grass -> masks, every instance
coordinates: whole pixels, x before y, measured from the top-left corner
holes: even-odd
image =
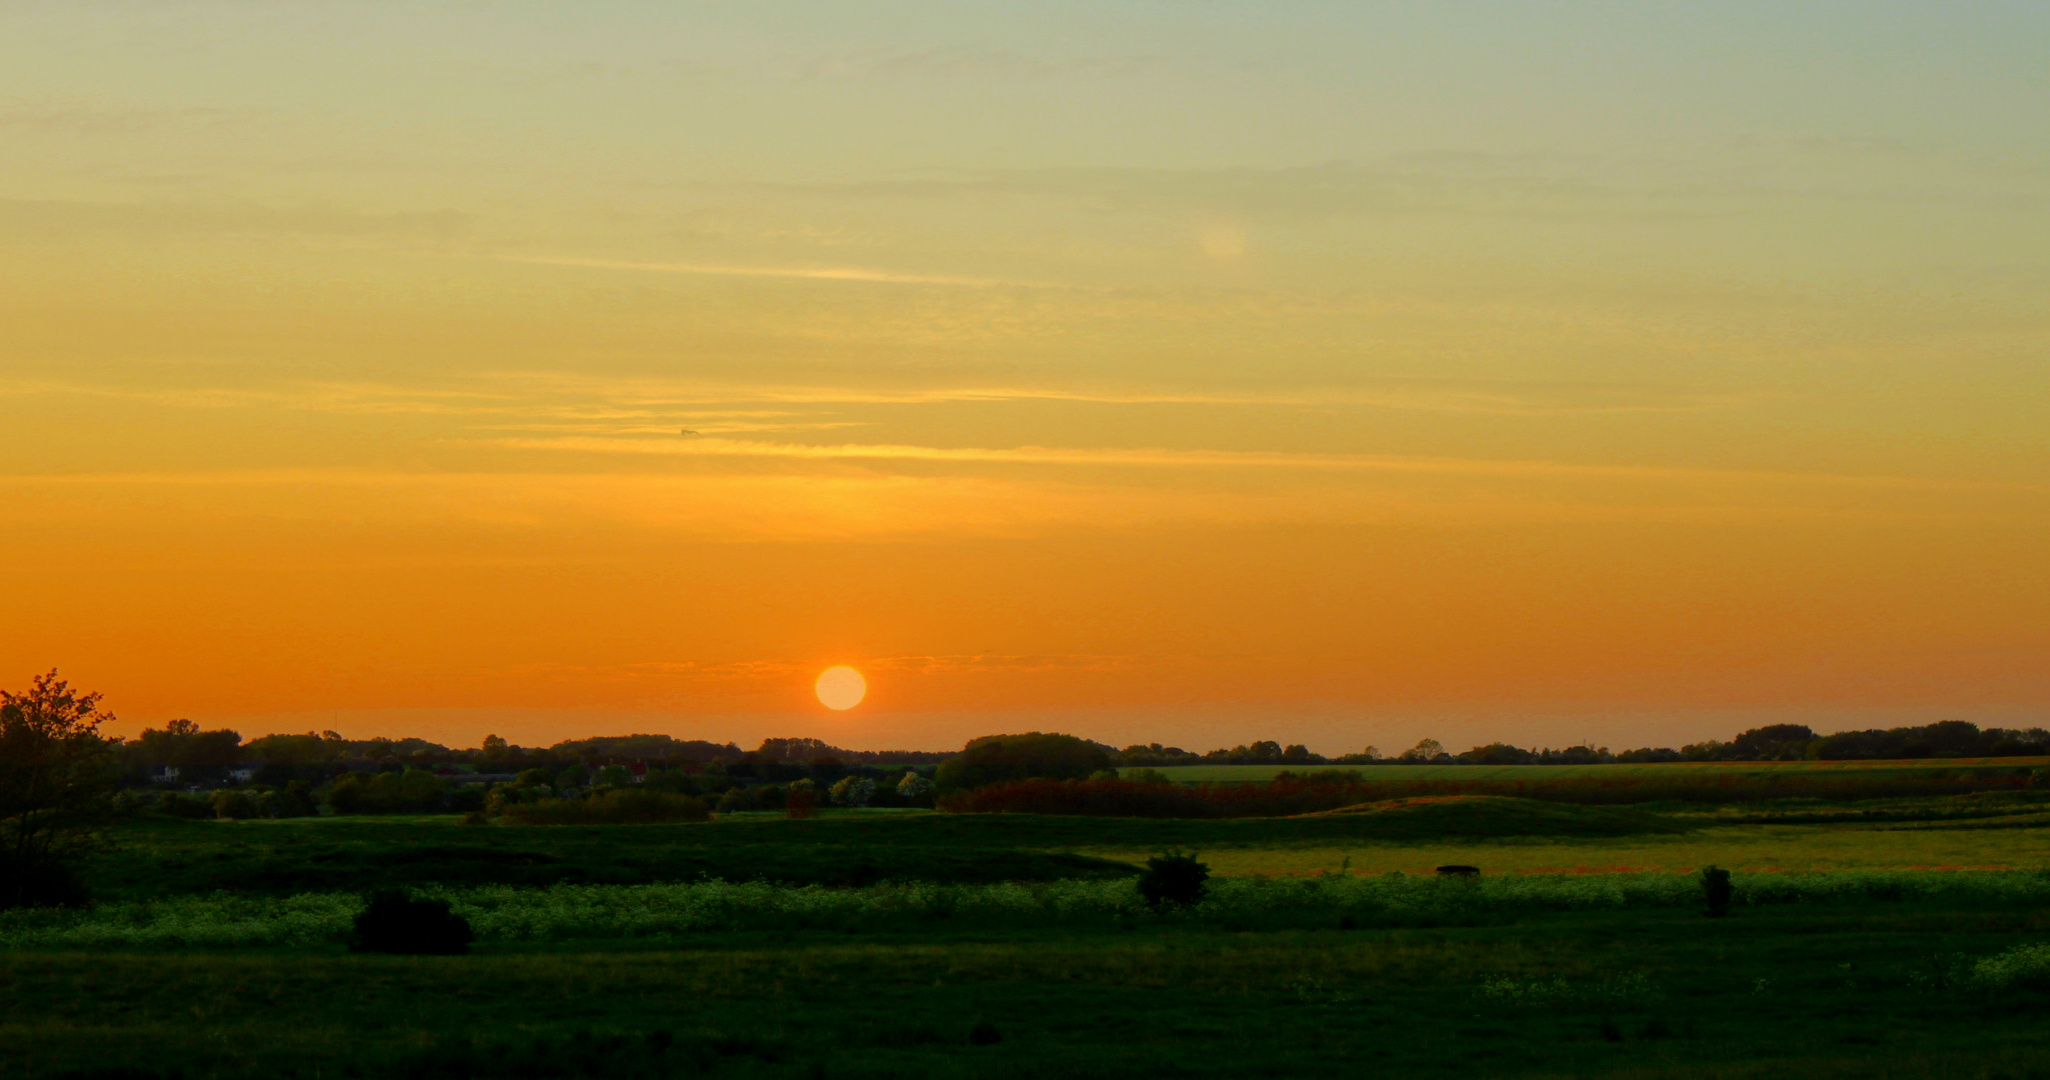
[[[224,822],[145,818],[122,825],[85,873],[101,903],[86,911],[0,914],[0,1078],[607,1077],[1299,1076],[1342,1071],[1417,1077],[1837,1077],[2050,1078],[2050,879],[2045,804],[2021,793],[1890,800],[1604,806],[1485,797],[1411,800],[1285,819],[1187,820],[835,811],[801,822],[764,814],[649,825],[473,826],[447,816]],[[352,956],[340,941],[366,889],[394,883],[448,898],[479,932],[472,956]],[[1158,915],[1140,904],[1130,865],[1173,847],[1196,851],[1216,871],[1213,896],[1193,910]],[[1736,869],[1737,905],[1729,919],[1703,919],[1692,869],[1710,861]],[[1416,873],[1447,862],[1482,866],[1473,881]],[[2002,866],[2001,873],[1884,869],[1904,866]]]
[[[752,882],[627,886],[489,887],[428,891],[468,919],[480,942],[645,939],[731,931],[945,932],[975,934],[1050,927],[1085,932],[1150,925],[1272,931],[1338,926],[1439,925],[1499,920],[1535,912],[1700,908],[1700,886],[1692,874],[1500,875],[1461,879],[1397,874],[1213,879],[1205,899],[1194,908],[1152,912],[1131,879],[970,885],[911,882],[847,889]],[[0,948],[317,946],[342,941],[362,903],[356,895],[332,893],[273,898],[221,893],[66,910],[19,910],[0,914]],[[1871,872],[1736,875],[1735,904],[1740,907],[1878,900],[2023,908],[2050,905],[2050,873],[2039,871]]]
[[[146,817],[111,832],[110,845],[82,868],[92,895],[112,900],[151,898],[217,890],[278,894],[416,885],[459,886],[506,884],[538,887],[566,883],[638,884],[712,878],[845,885],[885,880],[1030,881],[1130,873],[1123,864],[1008,842],[1002,831],[938,830],[957,842],[920,843],[919,817],[892,814],[828,815],[807,821],[763,817],[696,824],[556,826],[474,826],[454,816],[323,818],[230,822]]]
[[[1154,802],[1181,802],[1218,811],[1306,797],[1320,787],[1327,806],[1401,797],[1464,795],[1493,795],[1582,804],[1635,804],[1672,801],[1705,804],[1742,804],[1796,798],[1844,801],[2027,792],[2045,758],[1978,758],[1911,761],[1676,763],[1584,766],[1379,766],[1326,770],[1318,781],[1269,784],[1283,769],[1270,766],[1187,766],[1160,771],[1180,786],[1152,787]],[[977,792],[976,799],[1003,810],[1001,794],[993,789]],[[1098,813],[1131,812],[1107,806]]]
[[[2017,770],[2050,767],[2050,757],[2006,757],[1998,758],[1769,762],[1682,762],[1623,764],[1496,766],[1474,765],[1360,765],[1356,766],[1216,765],[1171,766],[1155,769],[1177,783],[1265,783],[1284,771],[1300,774],[1334,770],[1358,773],[1364,781],[1421,780],[1448,781],[1499,780],[1547,781],[1572,778],[1644,779],[1673,777],[1702,778],[1770,778],[1799,775],[1923,776],[1933,772],[1951,775],[1988,772],[2011,777]]]
[[[941,814],[921,811],[828,811],[802,822],[771,815],[735,815],[705,823],[614,826],[466,826],[453,816],[328,818],[232,822],[143,818],[114,831],[111,847],[84,868],[92,894],[110,900],[135,900],[219,890],[280,895],[407,885],[438,886],[671,883],[713,878],[853,886],[884,880],[993,882],[1124,876],[1149,855],[1174,847],[1199,851],[1220,874],[1297,874],[1339,869],[1418,872],[1452,862],[1508,871],[1607,869],[1683,870],[1713,862],[1738,868],[1813,870],[1932,866],[2019,867],[2050,865],[2050,833],[2034,824],[2043,806],[2011,795],[1890,803],[1790,804],[1709,811],[1683,806],[1602,807],[1483,798],[1420,801],[1290,819],[1185,820]]]
[[[1821,907],[1766,907],[1713,923],[1681,909],[1533,912],[1511,923],[1430,929],[1241,931],[1139,925],[936,940],[819,930],[706,935],[686,949],[514,943],[467,957],[375,957],[304,948],[232,953],[0,952],[0,1057],[12,1078],[128,1068],[130,1077],[496,1076],[1017,1077],[1317,1075],[1339,1068],[1391,1076],[1840,1077],[2026,1077],[2050,1071],[2050,1033],[2039,1021],[2050,996],[2027,985],[1973,987],[1930,977],[2050,937],[2042,917],[1958,906],[1865,901]],[[968,1037],[982,1023],[997,1042],[980,1046]]]

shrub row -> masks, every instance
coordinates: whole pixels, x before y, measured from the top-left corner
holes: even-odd
[[[1406,875],[1209,879],[1197,904],[1152,907],[1133,879],[988,884],[888,883],[858,889],[726,881],[644,886],[562,885],[540,889],[505,886],[423,891],[423,896],[447,900],[482,941],[645,938],[698,932],[812,929],[913,929],[941,922],[966,929],[1110,927],[1152,917],[1232,928],[1269,930],[1382,924],[1446,924],[1529,912],[1658,908],[1700,909],[1703,891],[1697,874],[1493,875],[1459,879]],[[345,941],[364,902],[351,894],[328,893],[279,898],[218,894],[147,903],[108,904],[83,910],[26,909],[0,913],[0,948],[310,946]],[[1866,901],[2033,905],[2050,904],[2050,873],[2039,871],[1855,871],[1813,874],[1733,874],[1731,899],[1736,908],[1773,904]],[[2019,981],[2050,965],[2050,954],[2030,953],[2007,962]]]
[[[1512,797],[1588,805],[1621,805],[1656,802],[1733,803],[1803,798],[1839,801],[1942,796],[2030,789],[2033,770],[1982,769],[1927,776],[1817,772],[1762,776],[1754,774],[1661,774],[1635,770],[1611,776],[1593,775],[1524,779],[1501,775],[1469,779],[1419,777],[1365,779],[1346,773],[1277,778],[1269,783],[1180,784],[1107,779],[1018,781],[940,795],[938,808],[957,813],[1021,813],[1123,817],[1190,818],[1273,817],[1315,812],[1393,799],[1468,795]]]

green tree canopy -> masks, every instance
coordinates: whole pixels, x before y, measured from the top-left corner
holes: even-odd
[[[988,736],[969,741],[961,754],[940,764],[934,779],[942,789],[974,788],[993,783],[1037,778],[1079,779],[1110,766],[1111,758],[1107,748],[1066,734],[1031,732],[1025,734]]]

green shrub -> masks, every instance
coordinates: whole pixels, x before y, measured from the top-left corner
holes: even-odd
[[[869,778],[849,775],[840,779],[829,789],[829,797],[834,805],[853,808],[867,806],[874,793],[876,786],[874,781]]]
[[[258,800],[246,791],[235,789],[223,789],[214,793],[210,800],[216,817],[231,820],[243,820],[261,816],[261,808]]]
[[[214,808],[209,800],[195,797],[190,797],[174,791],[166,791],[160,797],[157,803],[157,811],[170,816],[185,819],[200,819],[211,818],[215,816]]]
[[[448,785],[439,777],[424,769],[410,769],[402,773],[348,773],[334,782],[327,795],[328,804],[337,814],[425,813],[443,809]]]
[[[2019,946],[2002,953],[1976,961],[1970,969],[1969,981],[1983,988],[2001,990],[2021,987],[2039,989],[2050,988],[2050,944],[2039,943]]]
[[[760,808],[759,794],[753,789],[742,787],[736,787],[722,794],[712,808],[719,814],[753,810]]]
[[[276,815],[281,818],[299,818],[317,815],[317,806],[313,799],[310,787],[304,780],[294,780],[288,782],[276,795],[275,801]]]
[[[521,825],[631,824],[704,821],[710,817],[711,809],[698,797],[627,789],[612,789],[581,799],[549,799],[511,804],[505,807],[502,818],[507,823]]]

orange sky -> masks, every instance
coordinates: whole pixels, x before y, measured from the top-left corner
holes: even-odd
[[[1471,15],[1308,5],[1281,18],[1226,3],[1187,13],[1050,6],[1024,24],[996,8],[851,19],[776,5],[586,9],[540,3],[500,13],[282,5],[91,13],[26,7],[0,13],[0,590],[0,680],[51,668],[106,694],[125,734],[179,715],[236,728],[532,741],[635,730],[735,741],[808,734],[854,747],[938,747],[1025,726],[1202,749],[1270,736],[1333,753],[1416,741],[1673,745],[1782,719],[1829,729],[1955,717],[2030,726],[2050,715],[2050,318],[2043,306],[2050,109],[2038,91],[2042,17],[1779,18],[1762,45],[1742,4],[1588,23],[1571,9]],[[811,679],[837,662],[868,673],[869,699],[845,714],[818,706]]]

